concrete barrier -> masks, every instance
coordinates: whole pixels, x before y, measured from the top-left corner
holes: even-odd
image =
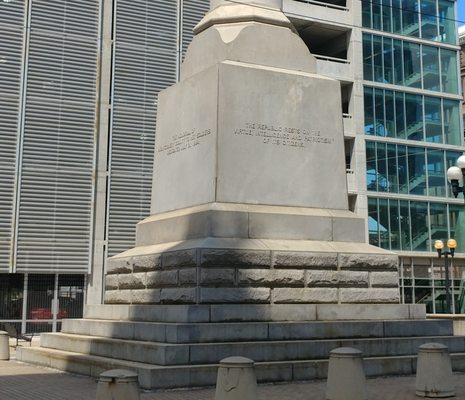
[[[99,378],[97,389],[96,400],[139,400],[140,398],[137,372],[119,369],[104,371]]]
[[[216,389],[215,396],[215,400],[258,400],[257,388],[257,384],[254,367],[254,361],[250,359],[242,357],[229,357],[220,361],[220,365],[218,369]]]
[[[1,331],[0,332],[0,360],[9,360],[10,356],[9,345],[9,336],[7,332]]]
[[[326,400],[367,400],[366,385],[366,379],[363,367],[362,352],[356,349],[347,347],[335,348],[330,353],[326,393]]]
[[[421,397],[438,398],[451,397],[455,395],[455,390],[453,380],[451,362],[447,346],[439,343],[426,343],[419,347],[417,363],[416,386],[416,395]]]

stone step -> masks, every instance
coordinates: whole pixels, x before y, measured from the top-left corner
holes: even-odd
[[[139,383],[144,390],[212,386],[216,383],[217,365],[202,365],[162,366],[146,364],[51,349],[34,347],[18,347],[16,357],[21,361],[69,372],[96,377],[103,371],[116,368],[135,370],[139,375]],[[278,362],[256,362],[257,380],[262,383],[269,382],[277,382],[300,381],[326,378],[327,372],[327,359],[319,360],[282,361]],[[368,377],[395,375],[405,375],[414,374],[416,369],[416,355],[407,355],[403,356],[373,357],[364,359],[364,369]],[[453,370],[459,372],[465,371],[465,353],[451,353]]]
[[[294,340],[385,337],[432,336],[453,336],[453,322],[449,320],[430,320],[368,321],[349,321],[287,322],[198,323],[164,323],[102,320],[96,319],[64,319],[62,325],[62,333],[96,336],[130,340],[175,343],[196,343],[217,342]]]
[[[332,349],[339,347],[354,347],[361,350],[366,357],[389,356],[416,354],[420,345],[427,342],[439,342],[447,345],[451,352],[465,352],[465,336],[438,336],[404,337],[333,339],[237,342],[215,343],[176,344],[105,338],[101,337],[59,333],[43,333],[41,337],[41,346],[61,350],[146,363],[162,365],[205,364],[217,363],[223,358],[233,355],[241,355],[257,361],[272,361],[312,359],[323,359],[327,357]]]
[[[201,305],[140,305],[107,304],[103,305],[86,305],[84,312],[84,318],[91,319],[156,322],[193,323],[220,322],[258,322],[281,321],[308,321],[387,320],[413,320],[426,318],[426,309],[424,304],[275,304],[271,305],[261,304],[223,304]]]

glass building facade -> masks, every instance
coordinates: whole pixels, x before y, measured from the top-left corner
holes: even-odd
[[[376,0],[362,2],[363,32],[364,132],[366,140],[366,174],[369,242],[374,245],[400,253],[400,283],[402,303],[425,303],[429,313],[450,312],[465,313],[465,263],[459,253],[465,253],[465,209],[462,202],[454,199],[447,181],[446,172],[463,152],[463,137],[458,60],[458,52],[454,3],[446,0]],[[450,272],[453,298],[453,310],[446,310],[444,260],[439,260],[434,254],[434,241],[454,238],[458,241],[457,256],[453,261]]]

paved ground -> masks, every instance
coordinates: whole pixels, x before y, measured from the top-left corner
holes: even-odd
[[[60,372],[54,370],[32,366],[13,361],[0,361],[0,400],[91,400],[95,399],[96,383],[94,379]],[[325,381],[275,385],[264,385],[259,387],[260,400],[324,400]],[[369,400],[418,400],[413,391],[414,377],[396,377],[394,378],[380,378],[368,380]],[[214,400],[214,390],[209,390],[170,391],[151,393],[145,393],[141,396],[142,400]],[[457,399],[465,399],[465,374],[456,374],[455,378],[457,390]]]

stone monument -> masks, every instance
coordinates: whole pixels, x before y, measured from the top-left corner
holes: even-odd
[[[195,35],[182,66],[180,82],[159,93],[151,216],[137,224],[136,247],[108,260],[105,302],[112,304],[317,303],[399,303],[397,255],[366,244],[365,221],[348,210],[340,82],[317,74],[316,61],[281,10],[279,0],[259,0],[241,4],[215,0],[212,10],[195,28]]]
[[[316,62],[275,0],[257,0],[244,5],[215,0],[211,10],[197,26],[182,69],[180,82],[160,93],[157,120],[152,215],[137,225],[136,247],[109,259],[106,280],[105,305],[86,305],[83,319],[63,319],[61,333],[42,333],[40,347],[18,347],[16,356],[19,360],[93,376],[110,369],[135,370],[144,389],[215,385],[220,360],[234,355],[254,359],[258,382],[305,380],[326,377],[330,350],[340,347],[355,347],[364,353],[368,376],[412,373],[417,347],[426,341],[440,342],[452,349],[458,366],[465,366],[465,340],[454,335],[451,320],[425,320],[425,305],[399,304],[397,255],[366,244],[364,220],[349,212],[344,160],[340,83],[317,74]]]

